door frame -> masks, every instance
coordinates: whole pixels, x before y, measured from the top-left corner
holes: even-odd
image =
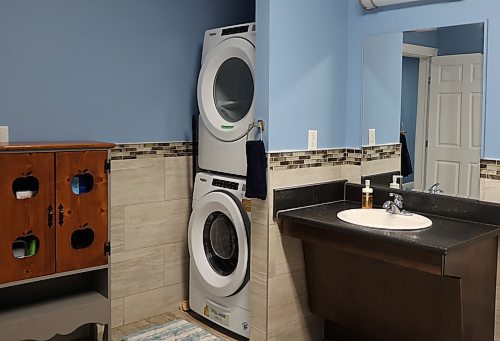
[[[403,56],[406,57],[419,58],[419,69],[418,84],[416,124],[415,143],[415,156],[414,161],[415,165],[419,164],[423,164],[426,158],[426,147],[425,142],[427,138],[428,112],[428,104],[430,76],[430,65],[431,58],[437,56],[438,49],[423,46],[403,43]],[[425,178],[425,169],[419,169],[419,167],[414,167],[414,179],[413,188],[419,190],[424,190]]]

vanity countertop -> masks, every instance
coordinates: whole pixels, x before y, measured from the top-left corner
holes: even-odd
[[[422,249],[443,255],[479,241],[498,236],[500,232],[500,226],[420,213],[432,220],[432,226],[422,230],[406,231],[383,230],[364,227],[344,222],[337,218],[337,213],[346,209],[360,208],[360,203],[349,201],[338,201],[330,203],[322,204],[278,212],[278,218],[284,234],[287,234],[287,223],[293,223],[303,225],[311,234],[315,232],[320,236],[327,237],[329,232],[356,237],[383,240]]]

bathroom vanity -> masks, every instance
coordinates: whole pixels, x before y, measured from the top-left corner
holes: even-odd
[[[432,220],[432,227],[415,231],[394,231],[364,227],[344,222],[337,218],[337,212],[360,207],[360,203],[356,201],[360,196],[362,186],[347,184],[342,197],[335,201],[281,211],[277,214],[282,233],[302,240],[306,265],[306,273],[310,308],[312,312],[325,318],[325,337],[334,339],[355,340],[494,340],[497,255],[497,237],[500,231],[497,216],[498,206],[464,199],[434,196],[430,198],[428,194],[399,192],[408,199],[406,209],[423,214]],[[375,189],[375,204],[380,206],[383,201],[389,199],[389,189]]]

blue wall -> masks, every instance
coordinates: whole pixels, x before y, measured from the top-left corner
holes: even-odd
[[[268,117],[269,137],[267,149],[271,151],[307,149],[307,130],[318,129],[318,148],[345,147],[346,99],[347,27],[347,2],[352,0],[317,0],[313,1],[295,0],[257,0],[257,21],[258,27],[257,40],[257,71],[258,103],[258,117]],[[269,88],[268,95],[262,95],[261,89]],[[265,21],[269,24],[267,32],[265,26],[260,24],[261,20]]]
[[[357,1],[349,1],[349,29],[348,33],[349,39],[348,70],[347,133],[346,146],[359,147],[361,143],[361,128],[362,71],[363,41],[366,36],[381,33],[408,31],[420,28],[457,25],[461,24],[487,21],[487,80],[485,92],[486,103],[485,114],[485,134],[484,157],[491,158],[500,158],[500,143],[496,131],[500,123],[500,96],[495,96],[500,90],[500,65],[491,61],[500,60],[500,2],[492,0],[460,0],[462,1],[440,3],[423,6],[402,6],[368,14],[361,7]]]
[[[415,166],[415,158],[414,160],[415,150],[416,124],[418,93],[419,59],[404,57],[402,63],[402,80],[403,78],[401,93],[401,127],[406,133],[407,145],[412,165]],[[412,182],[414,178],[414,173],[404,178],[404,183]]]
[[[438,31],[438,55],[454,55],[459,54],[482,53],[484,52],[484,24],[472,24],[470,25],[464,25],[439,28]]]
[[[362,132],[362,145],[368,145],[368,129],[376,129],[376,144],[383,144],[392,143],[399,139],[399,130],[400,124],[399,119],[395,120],[401,116],[401,106],[402,62],[403,34],[400,32],[388,34],[367,37],[364,42],[363,63],[363,98],[362,105],[363,109]]]
[[[403,35],[403,42],[405,43],[423,46],[435,48],[439,47],[438,46],[438,30],[422,32],[405,32]]]
[[[158,141],[182,141],[191,139],[191,115],[197,113],[196,88],[204,30],[254,20],[255,0],[213,0],[209,1],[187,0],[69,0],[2,0],[0,6],[0,125],[10,125],[11,141],[98,139],[119,142]]]

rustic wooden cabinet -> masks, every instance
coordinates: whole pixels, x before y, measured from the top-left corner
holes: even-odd
[[[92,323],[109,324],[109,267],[108,263],[110,244],[108,198],[109,185],[108,176],[109,167],[108,150],[113,144],[97,142],[54,143],[0,144],[0,264],[2,268],[0,277],[0,340],[46,339],[58,334],[68,334],[82,325]],[[52,318],[47,324],[37,323],[38,328],[20,328],[21,324],[28,325],[32,318],[43,319],[40,311],[45,311],[44,315]]]
[[[55,204],[57,212],[56,233],[56,271],[60,272],[107,264],[107,254],[106,247],[109,243],[108,238],[108,184],[106,167],[108,156],[107,151],[81,151],[77,152],[59,152],[55,154],[56,178]],[[82,175],[91,176],[87,193],[74,194],[72,182],[74,177],[85,179]]]
[[[0,271],[0,284],[28,278],[52,274],[55,272],[55,225],[48,226],[48,210],[54,207],[54,154],[32,153],[9,154],[0,154],[0,264],[2,264],[2,271]],[[37,253],[30,257],[20,256],[16,258],[13,254],[13,243],[19,238],[32,235],[36,237],[39,242]],[[29,181],[30,177],[38,182],[37,192],[31,199],[17,199],[13,189],[13,185],[17,179]]]

